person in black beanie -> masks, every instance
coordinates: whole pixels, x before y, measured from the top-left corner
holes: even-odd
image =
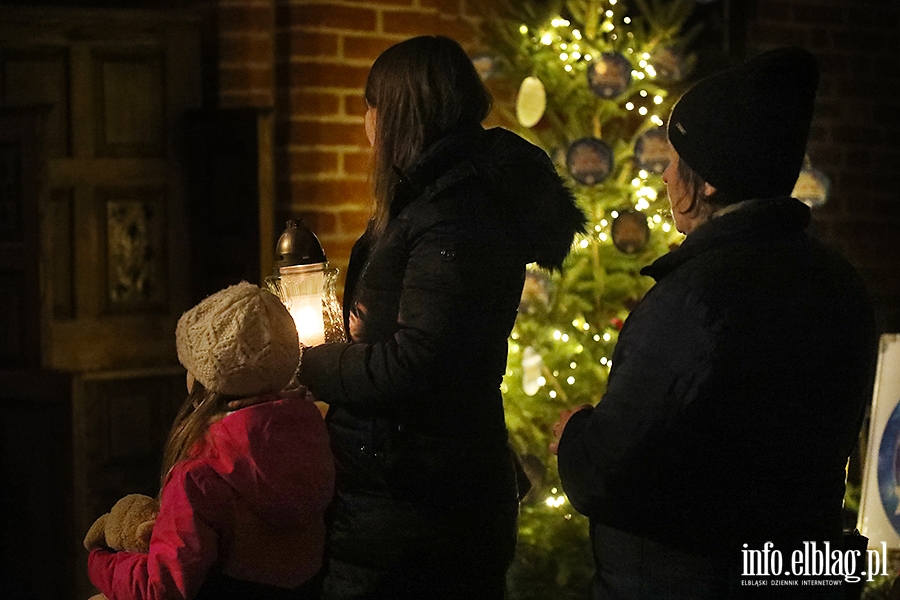
[[[592,590],[594,599],[616,599],[843,598],[852,574],[823,575],[822,563],[811,564],[808,549],[841,549],[841,513],[847,458],[856,441],[871,388],[877,347],[873,313],[863,283],[850,265],[804,232],[811,219],[808,207],[790,196],[801,167],[813,112],[818,75],[815,58],[803,49],[786,48],[767,52],[735,68],[700,81],[684,94],[672,111],[668,126],[672,159],[664,175],[676,227],[688,236],[681,246],[642,270],[657,282],[626,320],[616,347],[606,392],[600,403],[563,412],[554,427],[559,469],[565,493],[578,511],[589,516],[596,569]]]

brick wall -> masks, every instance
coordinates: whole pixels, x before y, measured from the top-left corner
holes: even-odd
[[[319,236],[332,263],[345,268],[352,243],[363,230],[369,214],[370,191],[366,176],[371,152],[363,134],[363,87],[370,64],[388,45],[417,34],[447,34],[470,46],[478,43],[474,18],[463,0],[197,0],[217,4],[218,102],[221,106],[267,106],[276,110],[277,224],[290,217],[302,217]],[[876,303],[880,330],[900,331],[900,123],[900,64],[896,59],[900,42],[899,3],[893,0],[857,0],[851,3],[828,0],[755,0],[747,10],[747,56],[778,45],[799,44],[819,56],[822,75],[809,152],[813,165],[831,178],[832,186],[830,202],[814,211],[814,226],[821,237],[848,257],[861,270]]]
[[[309,0],[218,0],[216,10],[218,69],[218,105],[224,107],[247,106],[275,108],[275,145],[277,188],[277,225],[286,219],[300,217],[319,236],[331,263],[345,270],[352,244],[364,229],[370,213],[370,189],[367,176],[371,152],[363,130],[364,99],[363,90],[368,70],[375,58],[390,45],[414,35],[443,33],[468,44],[474,39],[474,17],[468,14],[462,0],[348,0],[336,2]]]
[[[831,0],[758,0],[748,23],[748,55],[779,45],[799,45],[813,52],[820,60],[821,78],[809,149],[813,166],[829,176],[832,183],[831,196],[827,204],[814,210],[814,224],[823,239],[850,259],[863,275],[875,302],[879,327],[883,331],[900,332],[900,60],[900,3],[889,0],[856,0],[852,2],[838,2]]]

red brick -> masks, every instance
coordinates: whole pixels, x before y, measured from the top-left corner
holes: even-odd
[[[368,147],[368,142],[362,124],[354,124],[307,121],[295,121],[290,123],[289,132],[290,143],[300,145],[356,145],[362,147]]]
[[[217,15],[218,19],[218,28],[220,32],[236,31],[240,32],[255,31],[264,31],[269,32],[273,29],[275,21],[275,12],[271,6],[246,6],[230,4],[219,6]]]
[[[219,37],[219,62],[232,63],[247,62],[272,64],[274,56],[274,49],[271,38],[251,35],[233,35]]]
[[[286,100],[286,106],[291,115],[298,116],[326,116],[339,114],[340,102],[340,98],[337,94],[325,92],[316,92],[303,89],[294,89],[282,100]]]
[[[398,39],[385,37],[369,37],[349,36],[344,36],[343,43],[343,57],[351,59],[363,59],[372,61],[380,55],[384,50],[398,42]]]
[[[368,108],[363,93],[359,94],[347,95],[344,98],[345,107],[344,105],[345,114],[349,116],[363,116]]]
[[[369,68],[330,63],[297,62],[290,65],[290,71],[289,80],[292,85],[307,87],[363,88],[368,74]]]
[[[383,29],[385,33],[409,35],[419,35],[428,32],[433,32],[440,29],[440,23],[436,12],[408,11],[389,11],[385,10],[382,14]]]
[[[254,107],[259,108],[273,106],[273,96],[270,90],[221,90],[219,97],[219,105],[223,108]]]
[[[304,57],[338,57],[338,34],[306,31],[287,30],[278,32],[277,36],[280,60],[289,60],[291,56]]]
[[[337,173],[339,162],[338,153],[331,151],[309,150],[294,150],[289,152],[288,159],[288,170],[291,175],[307,175],[331,173]]]
[[[324,3],[320,4],[281,5],[277,7],[279,23],[288,23],[294,26],[333,28],[345,30],[351,30],[374,31],[377,24],[377,15],[375,10],[369,8],[335,5]]]
[[[465,47],[471,46],[476,37],[477,29],[470,23],[462,19],[455,18],[451,19],[440,19],[439,30],[441,34],[453,38]]]
[[[344,172],[351,175],[366,175],[370,172],[372,152],[368,151],[360,152],[348,152],[344,154]]]
[[[297,218],[302,219],[303,223],[318,236],[323,236],[333,234],[337,232],[337,227],[338,219],[334,212],[304,210],[297,213]]]
[[[269,67],[262,67],[256,68],[245,66],[220,66],[219,73],[219,82],[220,88],[223,92],[227,90],[251,90],[255,91],[272,89],[274,80],[272,69]]]
[[[367,209],[363,210],[345,210],[338,212],[338,219],[340,226],[340,231],[348,233],[358,234],[365,230],[371,217],[371,211]]]
[[[290,187],[291,197],[296,200],[291,204],[300,205],[309,210],[321,210],[326,208],[349,203],[356,203],[363,205],[370,201],[370,188],[368,183],[364,181],[330,180],[320,180],[318,181],[292,181]]]

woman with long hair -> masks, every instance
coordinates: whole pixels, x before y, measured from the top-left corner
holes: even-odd
[[[311,347],[304,352],[297,379],[330,406],[327,419],[338,472],[324,588],[324,598],[504,598],[506,573],[514,554],[518,508],[516,467],[508,445],[500,386],[506,368],[507,339],[514,324],[528,264],[535,262],[548,269],[560,268],[576,233],[583,230],[584,217],[544,152],[509,131],[481,127],[492,101],[465,51],[450,38],[426,36],[409,39],[386,50],[373,64],[366,85],[365,131],[374,149],[372,175],[375,201],[371,223],[352,251],[344,294],[345,319],[351,342]]]

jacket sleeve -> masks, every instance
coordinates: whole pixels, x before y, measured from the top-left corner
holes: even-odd
[[[693,405],[708,382],[716,336],[706,321],[701,303],[661,290],[653,290],[629,317],[618,341],[606,393],[596,407],[578,412],[571,417],[563,433],[558,450],[558,467],[564,491],[576,510],[588,516],[627,513],[634,498],[659,497],[659,502],[665,502],[667,473],[679,472],[668,462],[674,460],[672,448],[689,429],[684,426]]]
[[[497,295],[498,280],[509,280],[506,271],[515,268],[515,260],[510,251],[503,248],[495,231],[445,223],[434,225],[411,237],[399,304],[397,331],[391,339],[377,343],[327,344],[307,349],[302,357],[299,378],[320,399],[331,404],[355,405],[366,409],[399,398],[411,398],[421,391],[435,386],[439,377],[453,364],[459,364],[461,355],[472,352],[466,341],[473,341],[479,330],[477,323],[486,314],[498,315],[495,308],[491,314],[491,298]],[[518,269],[524,264],[519,257]]]
[[[200,588],[209,569],[217,561],[219,536],[212,523],[212,514],[222,509],[223,499],[228,497],[230,490],[223,480],[206,468],[189,469],[191,461],[176,465],[162,493],[159,512],[152,535],[148,554],[95,549],[90,553],[88,561],[88,574],[91,581],[109,600],[178,600],[193,598]]]

